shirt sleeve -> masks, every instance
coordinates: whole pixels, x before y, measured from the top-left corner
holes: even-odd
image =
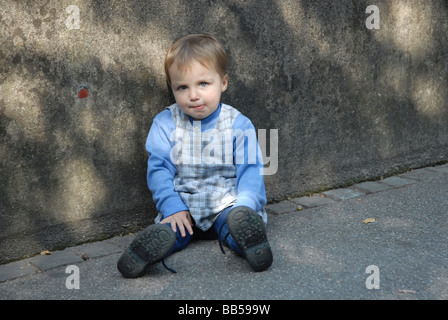
[[[263,175],[263,160],[256,136],[255,128],[250,120],[243,115],[239,115],[235,121],[233,126],[234,134],[234,161],[236,168],[236,176],[237,200],[235,206],[246,206],[256,211],[263,209],[266,204],[266,196]]]
[[[165,110],[154,118],[153,122],[148,135],[146,143],[146,149],[148,153],[147,182],[149,188],[152,194],[157,209],[162,215],[165,218],[177,212],[184,210],[188,210],[188,208],[182,200],[179,194],[175,191],[174,184],[174,178],[177,172],[177,168],[172,162],[170,158],[170,153],[174,143],[170,138],[171,133],[175,127],[170,110]]]

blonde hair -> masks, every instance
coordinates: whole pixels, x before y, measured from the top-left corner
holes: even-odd
[[[199,34],[191,34],[183,37],[175,42],[169,50],[165,59],[165,74],[169,86],[171,86],[171,81],[169,73],[169,70],[172,65],[176,65],[181,70],[186,71],[193,60],[197,61],[208,69],[213,68],[223,77],[226,75],[227,63],[227,56],[223,47],[219,41],[212,35],[208,33],[203,33]]]

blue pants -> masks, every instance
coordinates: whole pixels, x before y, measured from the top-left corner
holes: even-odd
[[[225,243],[235,252],[240,255],[242,254],[235,241],[229,232],[226,219],[227,215],[232,208],[233,207],[229,207],[224,210],[218,217],[215,221],[211,228],[204,232],[193,225],[193,235],[190,235],[187,231],[185,237],[182,237],[178,227],[176,233],[176,243],[174,247],[168,255],[175,252],[179,251],[185,248],[191,241],[195,239],[202,240],[208,240],[217,239],[221,236],[221,240],[224,244],[224,237],[225,239]],[[220,235],[219,232],[221,226],[223,226]],[[170,223],[166,224],[171,227]],[[229,235],[226,237],[227,233]]]

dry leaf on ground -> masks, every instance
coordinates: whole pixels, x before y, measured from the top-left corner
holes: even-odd
[[[364,220],[363,219],[363,223],[368,224],[366,223],[371,223],[376,221],[375,218],[368,218]]]

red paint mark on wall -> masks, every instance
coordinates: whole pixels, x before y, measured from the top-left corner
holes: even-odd
[[[86,87],[82,87],[78,92],[78,97],[79,99],[83,99],[88,97],[88,91]]]

